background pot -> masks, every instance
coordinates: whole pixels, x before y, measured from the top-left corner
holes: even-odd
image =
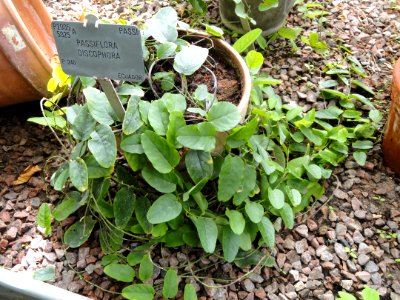
[[[386,125],[383,142],[384,160],[387,166],[389,167],[399,175],[400,175],[400,108],[400,59],[398,59],[394,67],[393,72],[392,90],[391,97],[391,105],[388,118]]]
[[[47,94],[47,82],[51,76],[51,59],[56,52],[55,46],[51,31],[51,18],[44,5],[41,0],[0,0],[0,106],[4,106],[27,101],[36,100]]]
[[[255,20],[257,24],[251,26],[255,28],[259,28],[263,30],[263,35],[268,35],[272,33],[277,31],[283,24],[294,4],[295,0],[279,0],[279,4],[277,8],[273,8],[263,12],[258,10],[258,5],[262,2],[259,0],[246,0],[245,2],[249,9],[248,15]],[[240,33],[244,33],[241,23],[240,19],[235,13],[235,4],[233,0],[219,0],[219,8],[221,19],[224,25],[229,28]]]

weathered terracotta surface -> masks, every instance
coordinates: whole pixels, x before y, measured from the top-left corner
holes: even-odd
[[[386,125],[383,142],[384,158],[385,163],[389,167],[399,175],[400,175],[400,58],[394,65],[392,86],[391,103],[390,111]]]
[[[51,59],[56,52],[51,30],[51,18],[41,0],[0,0],[0,106],[4,106],[22,102],[40,99],[46,92],[47,82],[51,75]]]

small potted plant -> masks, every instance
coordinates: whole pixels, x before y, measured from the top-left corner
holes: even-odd
[[[265,36],[275,32],[280,28],[281,28],[296,0],[249,0],[245,1],[239,0],[219,0],[219,10],[222,22],[227,28],[239,33],[244,33],[249,31],[253,28],[259,28],[263,30],[263,35]],[[207,7],[205,2],[202,0],[189,0],[195,12],[201,13],[205,13]]]

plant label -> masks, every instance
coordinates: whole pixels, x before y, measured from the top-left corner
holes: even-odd
[[[141,82],[146,78],[141,42],[140,30],[136,26],[132,26],[115,24],[101,24],[95,15],[88,15],[84,23],[77,22],[55,21],[52,22],[52,29],[56,44],[62,69],[65,73],[84,76],[92,76],[117,80],[137,82]]]

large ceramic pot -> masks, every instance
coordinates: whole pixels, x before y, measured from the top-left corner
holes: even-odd
[[[294,4],[295,0],[279,0],[279,4],[277,8],[272,8],[266,11],[259,11],[258,7],[261,2],[260,0],[247,0],[245,1],[248,11],[248,15],[256,21],[256,25],[250,25],[255,28],[261,28],[263,31],[263,35],[268,35],[278,30],[283,24]],[[245,31],[242,26],[240,19],[235,12],[235,4],[233,0],[219,0],[219,7],[221,19],[225,26],[237,32],[244,33]]]
[[[383,142],[384,160],[387,166],[388,166],[400,176],[400,108],[400,59],[398,59],[394,67],[393,72],[392,90],[391,99],[391,105],[389,114],[386,125]]]
[[[0,106],[4,106],[26,101],[37,100],[47,93],[47,82],[51,76],[51,59],[56,52],[55,46],[51,31],[51,18],[41,0],[0,0]]]

